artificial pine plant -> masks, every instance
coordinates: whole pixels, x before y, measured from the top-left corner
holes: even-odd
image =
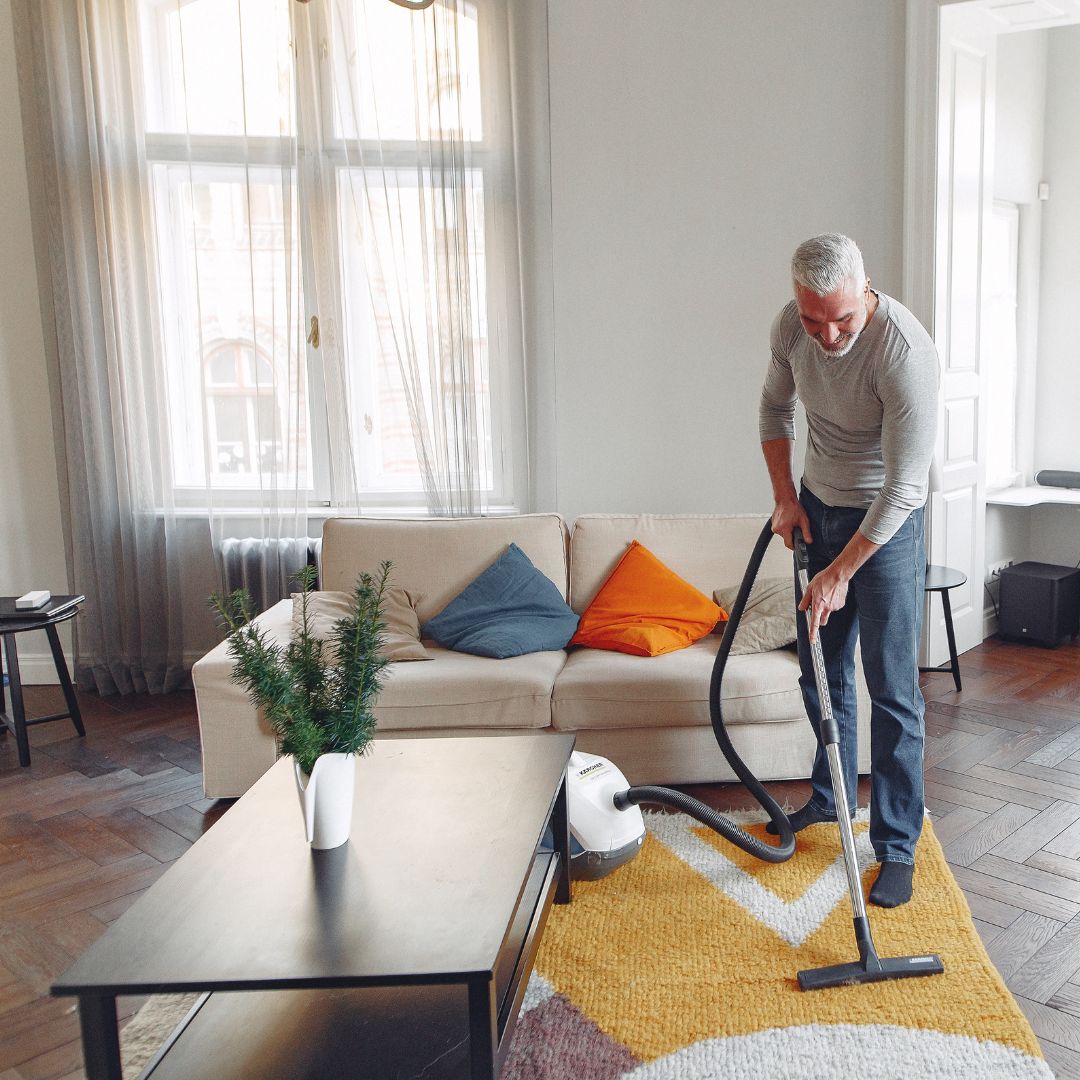
[[[242,589],[227,595],[214,594],[209,598],[229,636],[228,652],[235,661],[232,678],[246,688],[253,703],[264,712],[276,735],[279,756],[292,755],[305,774],[310,774],[318,757],[326,753],[362,754],[373,739],[376,725],[373,709],[389,662],[380,652],[384,637],[383,600],[391,564],[383,561],[377,576],[362,572],[355,584],[351,614],[337,622],[328,641],[312,636],[307,601],[316,583],[317,570],[306,566],[295,576],[300,589],[300,627],[286,646],[269,641],[265,632],[253,625],[250,596]]]

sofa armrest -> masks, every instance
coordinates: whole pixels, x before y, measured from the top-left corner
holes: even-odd
[[[193,665],[192,676],[196,699],[202,753],[204,793],[207,798],[232,798],[243,794],[276,760],[276,743],[272,729],[262,714],[251,701],[246,690],[232,678],[234,662],[228,652],[227,638]],[[254,624],[266,632],[270,641],[283,644],[291,638],[292,600],[284,599],[255,618]]]

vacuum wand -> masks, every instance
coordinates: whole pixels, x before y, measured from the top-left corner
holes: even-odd
[[[864,900],[852,825],[847,809],[849,805],[840,752],[840,733],[833,711],[820,639],[815,638],[809,645],[819,702],[820,738],[827,757],[851,902],[855,935],[859,951],[860,961],[798,972],[799,988],[807,990],[942,973],[945,968],[937,955],[913,956],[883,959],[878,957],[872,938]],[[797,527],[792,531],[799,599],[804,595],[809,583],[809,562],[802,531]]]

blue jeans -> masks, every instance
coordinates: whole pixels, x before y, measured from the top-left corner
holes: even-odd
[[[923,770],[924,702],[919,686],[918,651],[921,632],[926,562],[923,529],[924,509],[913,511],[897,532],[850,579],[846,607],[832,614],[819,633],[828,679],[833,712],[840,732],[840,751],[850,808],[854,812],[857,780],[856,698],[854,657],[857,638],[861,641],[863,669],[871,699],[871,792],[869,837],[878,860],[912,863],[924,816]],[[804,486],[799,498],[808,515],[814,542],[808,546],[809,578],[822,571],[839,555],[866,516],[863,509],[826,506]],[[805,619],[799,618],[798,648],[802,672],[800,684],[806,709],[819,741],[813,768],[811,806],[821,815],[834,820],[837,814],[826,753],[821,745],[819,700],[807,641]]]

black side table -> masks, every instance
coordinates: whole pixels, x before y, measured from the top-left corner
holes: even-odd
[[[0,618],[0,636],[2,636],[11,696],[11,711],[7,711],[5,691],[0,686],[0,723],[15,734],[20,767],[30,766],[30,755],[27,729],[30,725],[70,718],[79,736],[85,736],[85,731],[78,705],[56,629],[58,624],[75,617],[84,596],[53,596],[48,606],[53,609],[62,608],[54,613]],[[16,644],[17,635],[32,630],[45,630],[68,711],[30,718],[26,717]],[[12,605],[14,598],[0,598]]]
[[[920,667],[920,672],[946,672],[952,674],[957,693],[962,689],[949,595],[949,590],[966,584],[967,578],[963,572],[949,567],[937,565],[927,565],[924,589],[927,593],[937,592],[941,594],[950,660],[950,664],[937,667]]]

